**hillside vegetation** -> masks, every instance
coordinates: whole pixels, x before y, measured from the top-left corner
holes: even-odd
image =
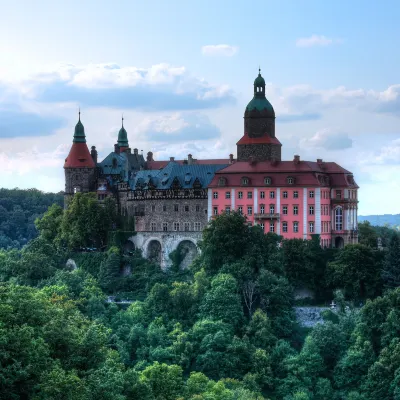
[[[63,194],[45,193],[35,189],[26,190],[16,189],[0,189],[0,248],[20,248],[38,235],[35,225],[36,218],[40,217],[47,211],[48,207],[55,203],[62,207],[63,203]]]
[[[393,230],[386,251],[377,250],[373,236],[368,245],[371,226],[365,227],[364,244],[349,246],[342,250],[320,248],[317,235],[312,241],[284,240],[274,234],[264,235],[259,227],[248,228],[244,217],[236,213],[219,215],[204,231],[200,255],[187,270],[182,271],[176,263],[166,272],[141,257],[140,253],[126,254],[117,242],[107,243],[107,252],[80,252],[87,246],[102,246],[115,222],[112,216],[105,221],[105,209],[100,207],[92,195],[76,195],[68,211],[53,205],[37,223],[39,236],[22,249],[0,250],[0,326],[2,339],[0,343],[0,394],[4,399],[133,400],[282,400],[400,400],[400,240]],[[315,291],[317,302],[336,301],[338,310],[324,314],[325,323],[312,329],[301,329],[295,321],[293,289],[304,286]],[[132,303],[125,307],[105,301],[110,294],[130,298]],[[71,257],[76,261],[78,269],[66,267],[66,261]],[[129,264],[132,274],[124,278],[120,271]]]

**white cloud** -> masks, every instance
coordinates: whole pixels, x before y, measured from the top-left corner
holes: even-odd
[[[323,35],[315,35],[315,34],[308,37],[298,38],[296,41],[296,46],[299,47],[307,47],[322,46],[326,46],[341,42],[341,40],[339,39],[335,39],[329,38]]]
[[[230,57],[234,55],[238,52],[238,47],[225,44],[220,44],[218,45],[207,45],[202,47],[202,54],[208,56],[221,56]]]
[[[322,148],[326,150],[342,150],[351,148],[353,144],[352,140],[347,133],[331,129],[324,129],[315,133],[312,137],[308,138],[304,138],[300,140],[300,146],[303,148],[313,147],[316,148]]]

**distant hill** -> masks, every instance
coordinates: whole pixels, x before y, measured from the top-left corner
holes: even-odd
[[[5,248],[20,248],[30,240],[36,237],[37,233],[34,222],[37,217],[42,216],[49,206],[55,203],[63,206],[63,193],[45,193],[35,189],[21,190],[23,189],[8,189],[0,188],[0,249]]]
[[[361,222],[365,221],[369,221],[371,225],[376,226],[383,226],[387,225],[394,228],[395,227],[400,227],[400,214],[386,214],[382,215],[376,215],[362,216],[358,216],[358,221]]]

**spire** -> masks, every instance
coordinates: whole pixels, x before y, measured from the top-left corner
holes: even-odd
[[[74,137],[73,139],[73,143],[86,143],[86,140],[84,127],[81,121],[80,116],[81,112],[79,107],[78,117],[78,121],[75,127]]]
[[[122,114],[122,126],[118,134],[118,145],[121,149],[128,148],[129,148],[129,145],[127,136],[127,132],[124,127],[124,118]]]

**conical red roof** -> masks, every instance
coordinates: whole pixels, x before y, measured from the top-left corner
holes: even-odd
[[[95,164],[92,158],[86,143],[73,143],[70,151],[65,161],[64,168],[95,168]]]

